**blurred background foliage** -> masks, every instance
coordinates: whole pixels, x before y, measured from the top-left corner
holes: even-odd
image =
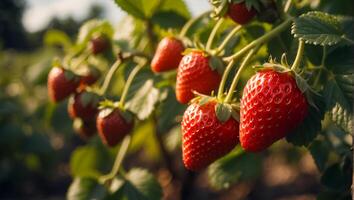
[[[24,0],[0,0],[0,187],[0,199],[63,199],[74,177],[94,177],[109,172],[118,148],[106,149],[97,136],[85,144],[72,129],[72,122],[68,117],[66,103],[55,105],[47,101],[46,79],[53,57],[64,54],[62,47],[53,46],[58,38],[67,41],[75,41],[80,27],[85,22],[91,19],[102,18],[104,10],[98,5],[92,6],[89,13],[83,20],[77,20],[69,16],[65,18],[53,18],[46,28],[34,33],[27,33],[21,22],[26,3]],[[318,194],[320,200],[333,199],[350,199],[349,189],[351,182],[351,154],[349,150],[350,138],[343,131],[328,121],[319,137],[311,144],[309,153],[304,147],[294,147],[284,141],[278,142],[267,151],[259,154],[247,154],[237,148],[231,153],[212,165],[206,172],[199,175],[189,174],[185,180],[178,180],[170,184],[172,177],[170,170],[176,170],[178,174],[187,172],[182,170],[180,142],[181,138],[179,126],[172,122],[174,118],[182,113],[185,107],[175,102],[173,90],[169,87],[158,88],[161,95],[165,90],[167,103],[157,104],[161,121],[151,117],[135,128],[130,152],[125,164],[126,168],[144,167],[152,171],[161,185],[166,199],[178,199],[185,194],[191,199],[315,199]],[[138,46],[146,36],[143,22],[127,16],[116,26],[118,31],[115,36],[115,45],[124,50]],[[157,36],[156,41],[170,28],[181,28],[190,17],[188,10],[182,5],[177,12],[169,13],[164,11],[153,13],[146,12],[151,18],[154,25],[153,29]],[[336,14],[353,15],[353,2],[349,0],[302,0],[298,5],[302,11],[316,9]],[[235,37],[230,44],[246,44],[270,29],[269,25],[255,23],[247,27],[244,37]],[[205,42],[214,24],[202,20],[190,32],[189,36]],[[267,61],[269,50],[279,59],[284,50],[278,40],[274,40],[268,46],[261,49],[256,60]],[[131,94],[149,79],[156,81],[159,77],[154,76],[147,70],[139,74],[133,84]],[[122,90],[122,79],[116,78],[110,94],[116,97]],[[286,47],[296,48],[291,36],[289,32],[281,35],[282,41],[286,42]],[[220,42],[231,27],[229,22],[216,37]],[[85,180],[90,187],[94,185],[90,179],[75,179],[73,185],[81,185]],[[44,35],[50,30],[59,34],[66,33],[52,40]],[[117,76],[123,78],[127,76],[129,69],[129,62]],[[313,54],[313,59],[320,57],[316,52],[316,47],[308,47]],[[243,85],[253,71],[249,70],[242,78]],[[161,151],[160,143],[165,144],[167,152]],[[131,173],[144,173],[135,168]],[[172,24],[165,16],[173,16]],[[154,47],[147,47],[147,52],[152,52]],[[330,143],[325,143],[323,138],[329,138]],[[289,54],[287,58],[292,59],[295,55]],[[316,155],[316,160],[312,159],[311,154]],[[230,52],[235,45],[229,45]],[[47,43],[43,42],[46,37]]]

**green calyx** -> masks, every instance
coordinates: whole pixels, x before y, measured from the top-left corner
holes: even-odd
[[[69,81],[75,81],[75,82],[79,81],[80,78],[75,74],[71,71],[69,70],[64,69],[64,74],[65,78]]]
[[[227,0],[210,0],[210,2],[213,6],[214,8],[210,16],[216,20],[217,20],[225,16],[228,10],[229,1]]]
[[[262,4],[261,0],[230,0],[230,3],[236,3],[234,4],[244,3],[248,11],[251,11],[249,10],[254,9],[258,11],[258,13],[261,9]]]
[[[287,56],[283,55],[281,64],[276,63],[274,60],[270,59],[270,63],[264,63],[263,65],[254,67],[257,71],[270,70],[277,71],[275,72],[282,73],[287,73],[295,79],[296,83],[296,84],[299,89],[305,96],[309,105],[317,109],[319,109],[318,108],[314,102],[314,96],[320,96],[320,94],[315,91],[308,83],[308,81],[304,78],[296,71],[290,68],[286,61],[286,57]]]
[[[226,103],[219,101],[216,97],[212,96],[208,96],[197,93],[196,92],[196,97],[190,102],[198,104],[199,106],[203,106],[210,102],[214,102],[213,101],[217,102],[215,108],[215,114],[219,121],[223,123],[229,120],[230,118],[231,117],[238,121],[240,119],[238,111],[239,111],[239,106],[235,105],[237,104],[232,104]]]
[[[83,106],[85,107],[89,105],[96,106],[99,104],[99,97],[96,93],[85,91],[81,93],[80,100]]]
[[[126,122],[131,123],[134,118],[132,113],[120,107],[120,106],[119,102],[114,102],[110,100],[104,100],[99,103],[100,107],[99,105],[100,112],[99,115],[101,118],[105,118],[109,116],[110,114],[116,110],[118,110],[120,114],[124,119]]]
[[[210,56],[209,59],[209,67],[214,71],[216,70],[218,73],[222,75],[225,69],[225,64],[221,57],[215,56]]]

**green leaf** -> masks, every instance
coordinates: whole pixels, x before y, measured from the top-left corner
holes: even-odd
[[[324,95],[326,100],[327,110],[329,110],[330,115],[332,120],[340,127],[349,134],[353,133],[353,110],[352,106],[354,91],[354,69],[353,71],[354,60],[352,56],[353,48],[346,47],[342,47],[336,49],[328,55],[325,61],[325,67],[329,70],[328,74],[328,79],[325,84],[324,89]]]
[[[172,28],[177,29],[175,28],[180,28],[186,23],[187,19],[174,11],[160,11],[156,13],[152,16],[152,23],[156,24],[159,26],[163,29],[167,29]]]
[[[256,154],[248,153],[244,152],[239,146],[238,148],[224,157],[220,159],[214,163],[208,168],[208,172],[209,182],[213,188],[220,190],[221,189],[226,189],[232,186],[231,185],[244,180],[249,180],[257,178],[260,175],[262,167],[262,163],[260,155]]]
[[[124,0],[114,0],[115,2],[119,7],[130,15],[134,16],[135,18],[144,19],[142,20],[149,18],[153,13],[160,2],[158,1],[160,0],[152,0],[148,1],[140,0],[128,0],[130,1]]]
[[[109,160],[109,156],[108,152],[106,152],[104,148],[97,147],[93,146],[83,146],[85,147],[80,147],[75,150],[72,155],[70,161],[70,166],[71,174],[75,177],[90,177],[94,178],[98,177],[103,174],[102,173],[101,171],[105,169],[109,163],[106,161]]]
[[[187,6],[184,0],[164,0],[159,10],[164,11],[173,11],[175,12],[186,19],[190,18],[191,16]]]
[[[222,74],[224,70],[225,67],[223,62],[221,58],[216,56],[211,56],[209,59],[209,65],[212,70],[216,70],[219,74]]]
[[[301,124],[292,132],[286,136],[286,140],[291,143],[298,146],[308,146],[317,135],[321,129],[321,122],[324,117],[324,113],[325,107],[324,102],[323,102],[321,97],[317,96],[314,96],[313,101],[317,108],[313,107],[314,106],[309,106],[309,108],[307,116]]]
[[[336,163],[332,165],[325,170],[321,178],[321,183],[327,187],[335,190],[344,191],[350,188],[351,178],[351,174],[350,169],[343,169],[343,165],[340,165],[340,163]],[[349,170],[349,174],[348,172]]]
[[[78,200],[97,199],[102,199],[106,196],[107,192],[103,186],[98,183],[95,179],[87,178],[75,178],[71,185],[70,186],[67,193],[67,199],[70,200]]]
[[[168,133],[167,134],[165,138],[164,137],[164,142],[168,151],[173,152],[180,148],[182,144],[182,137],[181,130],[180,126],[176,126]]]
[[[219,121],[224,122],[225,122],[230,119],[230,118],[232,114],[232,106],[230,104],[218,103],[217,104],[215,107],[215,113]]]
[[[167,97],[164,101],[160,103],[158,113],[158,121],[157,123],[159,132],[161,133],[165,133],[166,132],[171,128],[179,123],[177,119],[177,116],[182,115],[184,111],[186,108],[186,106],[179,103],[176,99],[176,95],[174,90],[172,87],[168,87],[167,90]]]
[[[330,148],[328,145],[326,141],[315,140],[315,141],[311,142],[313,143],[309,146],[309,150],[319,170],[322,171],[325,169],[327,162],[329,158]]]
[[[141,120],[143,120],[149,117],[149,116],[153,111],[155,107],[155,104],[158,102],[159,98],[159,91],[158,89],[154,87],[154,81],[151,79],[147,80],[146,80],[145,84],[138,90],[137,89],[136,93],[133,98],[126,103],[126,108],[137,115],[137,117]]]
[[[152,174],[148,172],[148,171],[144,169],[134,168],[129,171],[124,178],[125,179],[119,178],[124,181],[124,182],[123,186],[121,181],[115,181],[117,184],[116,188],[118,188],[118,190],[114,192],[119,194],[125,197],[119,199],[136,200],[158,200],[162,199],[162,188]]]
[[[80,28],[77,41],[78,44],[84,44],[90,40],[94,34],[99,33],[103,34],[109,37],[112,37],[114,32],[113,28],[109,22],[104,20],[100,20],[95,19],[91,20],[90,20],[84,23]]]
[[[44,36],[44,42],[46,45],[53,46],[61,46],[65,49],[67,49],[71,47],[72,45],[70,38],[65,32],[58,30],[50,30],[46,32]]]
[[[348,23],[342,23],[343,19],[340,17],[321,12],[316,11],[312,11],[302,15],[296,19],[292,28],[292,32],[296,38],[303,39],[307,43],[324,46],[329,45],[334,45],[340,42],[347,44],[353,44],[353,41],[347,39],[351,37],[348,34],[347,27],[342,27]]]

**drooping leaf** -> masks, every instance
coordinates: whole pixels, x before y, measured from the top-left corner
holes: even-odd
[[[209,182],[213,188],[218,189],[226,189],[230,187],[234,184],[240,181],[253,179],[259,176],[262,168],[261,163],[261,157],[258,155],[244,152],[240,147],[224,157],[220,159],[208,167],[208,172]]]
[[[61,46],[65,48],[63,49],[68,49],[72,44],[70,38],[65,32],[58,30],[50,30],[46,32],[44,36],[44,42],[46,45],[53,46]]]
[[[226,122],[231,117],[232,111],[232,106],[229,104],[218,103],[215,107],[215,113],[219,121],[224,122]]]
[[[353,110],[352,106],[354,91],[354,69],[353,71],[354,59],[352,58],[353,48],[343,47],[337,49],[330,53],[326,59],[325,64],[326,68],[329,69],[329,75],[328,79],[325,84],[324,91],[324,97],[326,100],[327,110],[329,110],[330,115],[333,121],[340,127],[349,134],[353,133]]]
[[[164,11],[173,11],[175,12],[186,19],[190,18],[190,13],[186,4],[184,0],[164,0],[162,4],[159,9],[159,10]]]
[[[118,190],[113,192],[124,197],[121,199],[133,200],[160,200],[162,197],[162,188],[152,174],[147,171],[148,170],[138,168],[134,168],[127,173],[124,178],[120,177],[119,179],[122,181],[115,181],[117,185]],[[123,185],[122,182],[123,181]]]
[[[102,199],[106,196],[107,192],[104,186],[100,185],[99,184],[95,179],[89,178],[75,178],[71,185],[70,186],[67,193],[67,199],[70,200],[77,200],[98,199]]]
[[[348,25],[347,22],[342,23],[344,17],[340,17],[321,12],[316,11],[312,11],[302,15],[296,19],[292,28],[292,32],[296,38],[303,39],[307,43],[324,46],[327,45],[334,45],[340,42],[347,44],[353,44],[353,41],[350,40],[351,35],[349,35],[347,27],[342,27]],[[345,20],[349,20],[347,17]]]
[[[351,175],[350,164],[349,166],[349,170],[347,169],[343,169],[344,165],[341,165],[340,163],[336,163],[326,168],[326,169],[323,173],[322,177],[321,178],[321,183],[327,187],[331,189],[337,190],[340,191],[345,191],[350,188],[351,182]]]
[[[187,19],[179,14],[173,11],[160,11],[153,14],[151,21],[152,19],[152,23],[156,24],[159,26],[164,29],[175,28],[173,29],[180,28],[186,23]]]
[[[136,93],[133,98],[126,103],[126,108],[132,112],[136,114],[139,119],[142,120],[146,119],[152,113],[159,98],[159,91],[158,89],[154,87],[154,81],[151,79],[147,80],[146,80],[145,84],[138,90],[137,89]]]
[[[128,13],[128,14],[140,19],[144,19],[142,20],[149,18],[155,10],[157,6],[158,6],[160,2],[157,0],[146,1],[142,0],[128,0],[130,1],[122,0],[114,0],[116,4],[119,7],[124,11]]]
[[[158,122],[158,129],[160,133],[164,133],[174,126],[178,123],[176,119],[178,115],[182,115],[186,107],[186,106],[181,104],[177,102],[175,94],[174,89],[170,87],[168,88],[167,89],[167,97],[164,101],[160,103],[159,108],[157,124]]]
[[[78,148],[74,151],[70,160],[70,166],[71,174],[75,177],[89,177],[93,178],[102,175],[102,171],[109,163],[106,161],[109,160],[109,156],[107,152],[105,152],[105,149],[93,146],[83,146],[85,147],[80,147]]]
[[[102,20],[92,19],[94,20],[90,20],[84,23],[80,28],[77,40],[77,43],[80,44],[85,43],[90,40],[93,35],[93,34],[98,33],[104,34],[110,37],[113,35],[113,31],[114,31],[111,25],[108,21]]]
[[[313,96],[313,101],[317,108],[313,107],[314,106],[309,106],[308,113],[306,117],[302,123],[292,132],[290,133],[286,136],[286,140],[291,143],[298,146],[308,146],[317,135],[321,129],[321,122],[324,117],[325,104],[324,103],[321,97],[317,96]]]
[[[328,142],[318,140],[314,140],[309,147],[309,150],[316,164],[316,165],[320,171],[323,171],[325,168],[329,157],[330,149],[327,143]]]

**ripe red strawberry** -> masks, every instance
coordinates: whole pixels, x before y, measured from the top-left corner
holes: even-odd
[[[108,146],[112,147],[118,144],[132,129],[134,125],[134,121],[132,117],[129,113],[125,113],[119,109],[105,108],[99,112],[96,122],[96,126],[98,130],[100,136],[104,144],[108,145]]]
[[[96,134],[97,130],[96,128],[95,121],[85,121],[81,119],[77,118],[76,118],[73,123],[74,129],[76,133],[78,133],[81,138],[85,140],[89,139],[91,137]]]
[[[47,86],[48,88],[48,94],[50,98],[53,102],[58,102],[63,100],[71,94],[75,92],[75,91],[79,85],[80,81],[80,78],[70,71],[60,67],[53,67],[49,73],[48,76]]]
[[[81,76],[81,85],[91,85],[95,83],[100,77],[101,74],[99,70],[93,67],[89,67],[86,72],[86,73]]]
[[[97,94],[83,90],[83,91],[80,92],[71,97],[68,104],[68,112],[71,118],[80,118],[86,121],[90,121],[95,120],[98,110],[99,97]]]
[[[242,25],[247,24],[256,14],[257,13],[255,9],[253,8],[248,9],[246,6],[245,2],[240,2],[242,3],[230,3],[229,5],[228,12],[228,16],[235,22]]]
[[[217,89],[221,80],[221,76],[216,70],[212,70],[209,64],[209,57],[204,55],[205,54],[201,51],[194,50],[183,57],[179,65],[177,74],[176,89],[176,94],[177,100],[181,103],[185,104],[189,102],[194,96],[193,91],[203,94],[209,95],[213,90]]]
[[[90,41],[89,45],[90,51],[91,49],[92,54],[96,55],[102,53],[107,50],[110,46],[110,42],[108,38],[106,36],[102,35],[100,35],[93,37]]]
[[[255,74],[247,83],[244,89],[241,101],[240,120],[240,141],[243,148],[247,151],[256,152],[264,150],[276,141],[284,137],[302,122],[306,116],[308,111],[308,104],[305,97],[298,87],[294,78],[289,72],[278,72],[271,69],[265,69]]]
[[[183,56],[182,57],[183,50],[184,52],[184,47],[183,43],[179,40],[173,37],[166,37],[162,39],[158,45],[157,49],[153,58],[151,64],[152,71],[157,72],[162,72],[177,68]]]
[[[203,169],[216,160],[231,151],[239,142],[239,123],[234,118],[230,117],[227,121],[223,123],[217,118],[215,108],[217,101],[210,101],[203,105],[200,105],[196,103],[191,104],[184,113],[183,119],[181,124],[182,130],[182,137],[183,159],[185,167],[190,170],[197,171]]]

